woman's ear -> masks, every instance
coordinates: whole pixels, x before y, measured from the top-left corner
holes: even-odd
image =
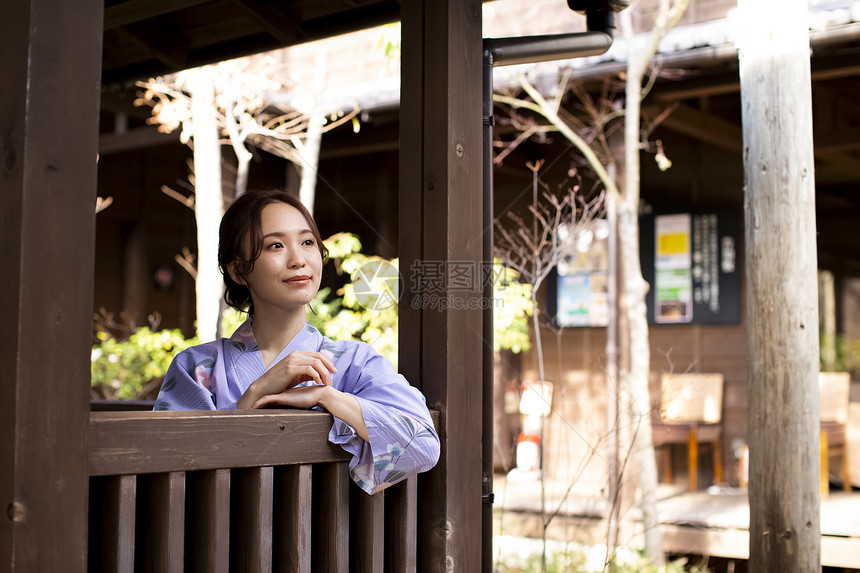
[[[236,262],[232,262],[227,265],[227,271],[231,279],[235,282],[240,285],[247,286],[246,280],[237,272],[236,266]]]

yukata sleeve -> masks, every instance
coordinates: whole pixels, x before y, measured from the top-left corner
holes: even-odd
[[[341,445],[352,457],[349,466],[350,475],[357,485],[370,495],[415,474],[431,469],[438,461],[440,449],[438,437],[422,394],[402,377],[387,359],[374,353],[361,368],[357,381],[351,388],[343,388],[358,399],[369,435],[369,442],[363,441],[350,425],[336,418],[329,436],[331,442]]]
[[[216,398],[213,388],[212,374],[217,358],[198,351],[193,347],[185,350],[175,357],[166,374],[153,409],[157,411],[174,410],[216,410]]]

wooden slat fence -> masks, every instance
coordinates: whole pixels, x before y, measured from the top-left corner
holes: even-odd
[[[370,497],[353,484],[347,470],[349,455],[327,441],[332,418],[326,413],[300,411],[228,412],[133,412],[93,411],[90,418],[89,449],[90,498],[89,525],[89,571],[129,572],[345,572],[416,571],[418,478],[412,478]]]

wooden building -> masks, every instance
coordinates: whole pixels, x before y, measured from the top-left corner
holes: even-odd
[[[373,498],[352,495],[341,452],[326,442],[327,415],[289,412],[263,414],[90,412],[89,391],[92,314],[100,86],[266,50],[401,19],[404,32],[400,140],[399,255],[406,268],[419,259],[481,261],[482,208],[480,157],[481,6],[479,1],[363,0],[348,2],[296,2],[281,6],[263,2],[134,0],[69,4],[53,0],[4,3],[0,23],[0,145],[3,159],[0,177],[2,259],[9,274],[0,294],[4,315],[12,320],[0,338],[0,358],[5,370],[0,396],[6,410],[0,430],[0,493],[6,513],[0,528],[0,571],[166,570],[290,570],[481,570],[482,523],[481,424],[481,360],[481,313],[474,310],[402,311],[400,369],[423,391],[436,418],[444,454],[434,470]],[[134,243],[165,231],[154,226],[143,233],[133,227],[119,233]],[[138,160],[121,166],[145,179],[149,163]],[[131,278],[147,265],[129,260]]]
[[[0,494],[7,516],[0,528],[0,571],[82,571],[98,557],[106,568],[128,571],[145,568],[220,570],[256,556],[249,570],[298,567],[343,571],[359,561],[372,570],[478,570],[490,562],[477,551],[487,524],[482,488],[481,397],[481,314],[475,310],[401,308],[400,370],[429,397],[443,444],[443,458],[434,470],[368,501],[351,493],[340,453],[325,442],[326,416],[314,414],[89,413],[88,396],[93,300],[112,311],[128,310],[139,325],[153,309],[162,311],[162,326],[192,328],[194,284],[176,267],[174,292],[158,292],[151,284],[152,269],[172,259],[177,247],[167,237],[193,243],[192,213],[156,189],[186,177],[186,149],[174,140],[154,145],[127,98],[135,79],[331,36],[400,19],[404,28],[400,108],[376,110],[358,139],[336,133],[325,142],[320,172],[381,230],[373,250],[400,257],[403,270],[420,260],[482,261],[481,134],[481,3],[477,0],[376,0],[293,2],[286,7],[249,0],[133,0],[78,3],[73,10],[58,0],[29,0],[4,6],[0,23],[0,215],[1,259],[11,273],[0,290],[0,310],[14,321],[0,336],[0,356],[6,371],[0,390],[7,412],[0,424]],[[655,133],[675,166],[666,173],[644,160],[643,198],[656,214],[716,209],[742,218],[743,193],[737,51],[732,42],[709,39],[680,40],[660,56],[664,71],[645,103],[659,110],[678,104]],[[860,26],[837,1],[811,36],[815,110],[820,262],[836,277],[837,330],[854,336],[860,245],[853,229],[860,215],[855,189],[860,181],[858,107],[850,95],[857,87]],[[736,483],[733,442],[746,438],[747,334],[742,316],[722,324],[655,325],[651,332],[654,391],[663,370],[717,372],[724,375],[722,462],[729,482]],[[575,467],[606,428],[599,413],[605,402],[603,367],[604,328],[566,329],[561,338],[562,371],[554,374],[554,344],[548,344],[549,377],[562,382],[560,415],[550,428],[553,472]],[[495,171],[496,216],[528,185],[526,159],[556,158],[544,177],[558,183],[576,159],[561,139],[526,144]],[[595,85],[622,70],[623,62],[611,56],[574,66],[574,78]],[[683,26],[727,20],[734,1],[693,2]],[[279,185],[289,181],[283,164],[262,162],[254,168],[257,186]],[[344,205],[318,217],[323,235],[357,222]],[[583,486],[598,488],[605,471],[594,463],[583,475]],[[96,218],[92,211],[97,194],[123,197]],[[578,17],[559,2],[566,18],[540,18],[559,26]],[[526,358],[523,377],[536,379],[533,357]],[[564,434],[570,424],[591,443]],[[230,537],[230,548],[205,541]],[[742,269],[743,243],[738,243],[738,269]]]
[[[656,147],[642,155],[642,208],[640,220],[644,278],[650,282],[649,303],[652,403],[659,409],[661,375],[668,373],[699,372],[723,374],[721,462],[725,482],[738,486],[739,454],[747,439],[748,352],[745,313],[743,206],[744,191],[736,24],[732,10],[737,2],[692,2],[686,19],[665,41],[656,60],[662,71],[642,106],[646,117],[671,112],[652,133],[651,140],[660,142],[673,166],[663,172],[655,159]],[[858,70],[853,59],[860,47],[860,23],[848,3],[830,2],[811,7],[810,26],[819,269],[833,275],[835,306],[832,310],[838,335],[856,340],[860,250],[857,235],[850,230],[858,221],[858,203],[854,191],[860,180],[857,150],[860,143],[855,126],[860,112],[850,95],[858,88]],[[680,213],[695,216],[710,213],[720,217],[720,238],[731,236],[734,240],[736,282],[722,284],[720,312],[689,322],[661,323],[654,320],[654,217]],[[558,347],[552,330],[545,333],[547,377],[562,383],[567,395],[558,403],[560,416],[552,422],[550,449],[561,473],[574,469],[605,432],[605,422],[596,419],[594,411],[602,412],[606,397],[604,390],[605,328],[567,328]],[[572,77],[588,85],[600,85],[606,76],[623,72],[623,58],[613,59],[613,52],[573,66]],[[714,471],[707,444],[702,449],[699,488],[713,484]],[[557,157],[566,144],[559,136],[550,146],[533,146],[530,151],[551,159]],[[596,461],[582,479],[590,487],[599,489],[603,472]],[[562,180],[571,163],[561,160],[546,174],[549,182]],[[532,353],[524,366],[524,378],[537,380],[537,363]],[[685,451],[678,450],[675,478],[686,480]],[[570,425],[593,441],[586,443],[571,433]],[[543,73],[551,77],[557,72],[549,69]],[[557,361],[557,348],[561,348],[562,360]],[[522,175],[517,184],[527,185]],[[619,39],[613,48],[623,47]]]

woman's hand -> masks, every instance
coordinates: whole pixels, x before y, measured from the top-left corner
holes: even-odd
[[[315,406],[319,406],[351,426],[362,439],[369,442],[369,435],[359,401],[355,396],[342,392],[331,386],[310,385],[297,388],[291,388],[277,394],[268,395],[254,402],[251,408],[255,409],[264,407],[283,406],[297,408],[311,408]]]
[[[332,386],[331,374],[338,371],[327,356],[319,352],[294,351],[273,366],[264,374],[252,383],[237,403],[237,409],[249,409],[262,398],[272,395],[277,395],[296,386],[301,383],[311,381],[323,387]]]
[[[308,385],[303,387],[287,389],[280,393],[267,395],[254,402],[250,409],[256,409],[281,406],[286,407],[308,409],[320,404],[323,394],[332,388],[330,386],[318,385]]]

